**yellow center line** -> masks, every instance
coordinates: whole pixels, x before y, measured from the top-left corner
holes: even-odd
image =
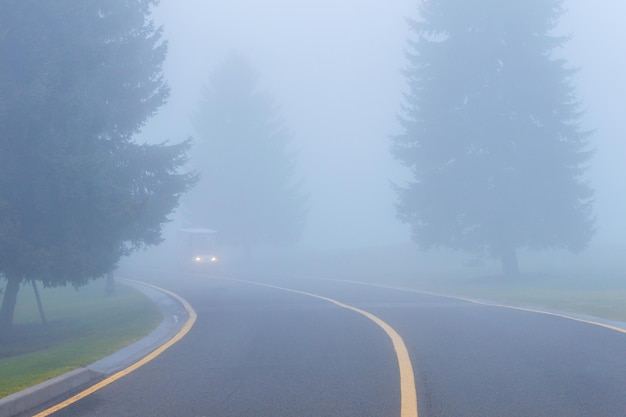
[[[221,278],[213,277],[217,279],[222,279],[271,288],[304,295],[326,301],[334,304],[338,306],[358,313],[366,317],[382,328],[391,340],[396,354],[400,373],[401,412],[400,417],[418,417],[417,399],[414,375],[411,361],[405,344],[400,335],[388,324],[373,314],[358,308],[343,303],[334,299],[311,293],[258,282],[227,278]]]
[[[187,321],[178,333],[171,339],[140,360],[128,367],[120,371],[66,400],[35,415],[32,417],[44,417],[62,409],[97,391],[127,375],[154,359],[185,336],[193,326],[197,318],[196,312],[186,300],[174,293],[156,286],[137,281],[133,281],[152,288],[164,293],[178,300],[183,306],[187,312],[189,317]]]
[[[459,300],[479,305],[508,309],[534,313],[556,317],[592,325],[604,328],[621,333],[626,334],[626,329],[618,326],[602,322],[601,319],[587,318],[581,318],[574,315],[578,313],[559,312],[544,310],[538,307],[527,307],[504,304],[493,301],[489,301],[460,296],[451,295],[394,286],[383,284],[369,283],[350,280],[335,280],[329,279],[328,281],[344,282],[349,283],[368,286],[391,289],[404,292],[408,292],[437,297]]]

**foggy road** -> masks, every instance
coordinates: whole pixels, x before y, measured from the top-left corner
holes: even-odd
[[[187,299],[198,313],[198,321],[186,337],[146,366],[59,412],[53,416],[371,416],[400,416],[400,384],[397,361],[390,338],[368,318],[323,300],[301,294],[229,280],[190,275],[169,287]],[[394,328],[403,338],[413,363],[420,416],[626,416],[626,335],[600,327],[546,315],[475,304],[459,300],[341,282],[248,276],[244,278],[329,297],[376,315]]]
[[[626,92],[626,58],[611,46],[626,42],[622,21],[626,3],[561,0],[522,2],[410,0],[392,1],[135,1],[43,2],[0,1],[0,340],[9,340],[1,360],[37,362],[23,353],[45,356],[67,339],[44,329],[42,342],[38,317],[46,324],[38,288],[79,287],[123,272],[181,295],[195,310],[181,340],[139,369],[53,414],[57,416],[343,416],[458,417],[626,416],[626,333],[562,317],[371,285],[262,273],[251,266],[279,271],[324,271],[328,276],[393,282],[415,277],[426,285],[442,276],[455,283],[490,285],[492,277],[505,276],[515,291],[518,277],[535,293],[575,294],[619,306],[626,297],[626,194],[623,189],[626,126],[621,103]],[[170,272],[209,265],[230,270],[230,276]],[[59,301],[60,324],[87,316]],[[35,301],[23,297],[25,283],[33,286]],[[96,380],[104,374],[81,369]]]

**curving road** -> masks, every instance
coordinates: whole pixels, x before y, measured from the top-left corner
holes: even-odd
[[[60,411],[52,416],[187,416],[191,417],[260,416],[401,416],[399,364],[390,337],[370,319],[357,312],[309,295],[238,281],[190,275],[166,286],[188,300],[199,316],[189,334],[147,365]],[[626,416],[626,334],[616,331],[558,317],[479,304],[447,298],[341,282],[245,276],[248,279],[331,298],[374,315],[392,327],[404,340],[414,368],[419,417],[586,416]]]

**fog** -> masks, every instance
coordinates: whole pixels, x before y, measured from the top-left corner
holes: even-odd
[[[150,141],[178,140],[194,135],[189,118],[199,100],[210,72],[230,51],[235,50],[247,56],[260,73],[262,87],[272,94],[294,135],[293,146],[298,155],[298,172],[305,180],[309,201],[309,216],[300,247],[310,249],[340,249],[410,243],[409,227],[396,221],[394,204],[396,197],[389,184],[403,182],[409,175],[389,154],[389,135],[399,131],[397,118],[406,84],[401,72],[406,63],[404,54],[409,33],[405,18],[417,16],[417,0],[376,1],[372,0],[304,0],[295,2],[286,0],[187,0],[183,1],[163,0],[154,13],[155,22],[164,26],[164,37],[169,41],[169,52],[164,72],[172,91],[169,102],[144,130],[142,137]],[[592,141],[597,150],[587,175],[596,192],[597,230],[590,249],[610,247],[612,256],[618,259],[618,248],[623,252],[626,223],[621,219],[626,207],[622,181],[626,173],[626,127],[622,121],[622,100],[626,93],[626,60],[618,48],[626,42],[626,31],[620,23],[626,7],[615,1],[565,0],[567,10],[558,30],[573,36],[561,53],[572,65],[581,68],[574,78],[585,112],[583,127],[596,130]]]
[[[164,25],[166,37],[170,43],[165,73],[172,89],[170,102],[146,130],[146,136],[153,137],[164,131],[172,138],[193,135],[188,116],[197,104],[209,73],[232,48],[245,54],[260,72],[262,86],[273,95],[294,135],[293,143],[298,155],[300,174],[304,177],[309,197],[309,216],[301,244],[306,247],[321,248],[409,242],[409,230],[394,219],[394,197],[389,180],[401,180],[402,168],[389,156],[387,136],[394,131],[404,82],[400,73],[406,36],[405,16],[412,14],[414,5],[412,1],[389,3],[374,1],[351,2],[311,1],[300,2],[278,1],[245,1],[211,2],[194,0],[182,2],[163,1],[155,14],[155,19]]]

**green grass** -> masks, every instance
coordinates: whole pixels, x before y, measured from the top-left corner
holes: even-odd
[[[104,281],[96,281],[78,290],[72,288],[40,289],[41,296],[48,323],[45,327],[41,322],[31,286],[23,286],[20,290],[16,309],[14,337],[9,341],[3,341],[0,347],[0,398],[74,369],[85,366],[126,346],[146,335],[155,328],[162,319],[161,311],[140,292],[130,287],[118,284],[116,295],[105,297]]]

